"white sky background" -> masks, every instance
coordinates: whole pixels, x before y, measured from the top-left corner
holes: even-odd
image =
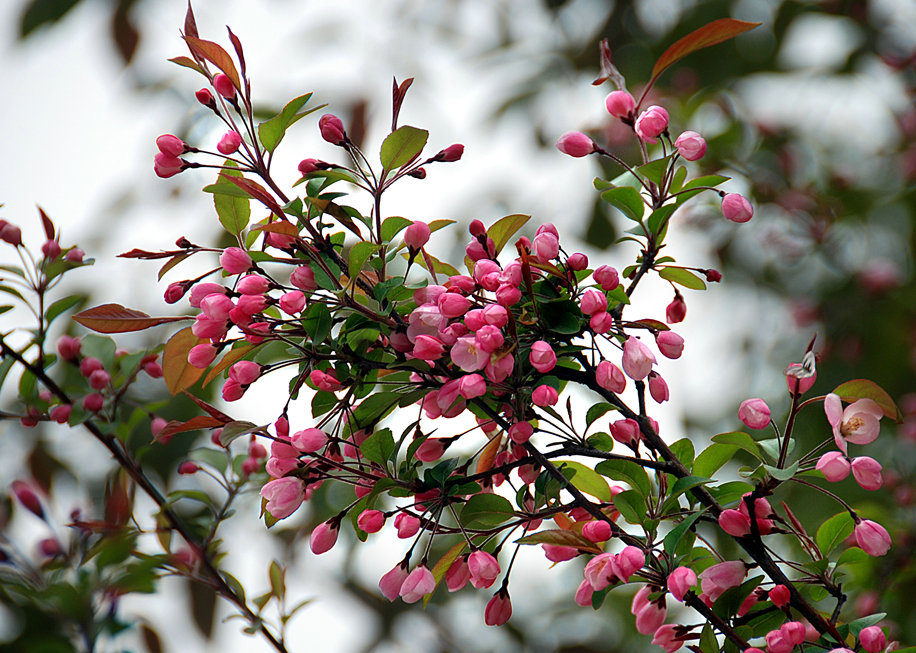
[[[557,76],[527,113],[491,121],[492,110],[567,37],[579,43],[590,37],[606,2],[581,0],[556,24],[532,2],[525,13],[512,4],[510,28],[519,43],[498,55],[483,56],[499,40],[494,15],[504,3],[479,0],[460,2],[294,1],[250,2],[229,0],[194,3],[201,36],[228,45],[224,25],[229,24],[243,42],[256,98],[276,104],[313,89],[314,101],[345,117],[349,104],[363,96],[371,101],[367,153],[375,152],[389,121],[391,78],[416,77],[400,121],[429,129],[431,152],[458,141],[467,146],[461,163],[431,165],[426,181],[407,180],[386,198],[384,212],[419,219],[493,220],[508,213],[533,213],[532,225],[554,221],[569,252],[586,227],[578,222],[593,202],[595,165],[534,146],[535,125],[550,137],[604,122],[603,98],[608,89],[590,86],[594,74]],[[212,171],[189,171],[162,181],[151,172],[156,136],[193,123],[192,135],[202,144],[214,144],[223,130],[193,101],[200,77],[165,60],[185,53],[178,35],[186,8],[182,0],[141,3],[136,19],[144,36],[131,72],[124,71],[111,49],[105,5],[86,1],[61,25],[13,46],[20,2],[0,2],[0,71],[4,100],[0,105],[0,189],[1,217],[22,225],[27,242],[41,243],[36,202],[62,227],[64,245],[77,243],[97,260],[95,267],[75,274],[79,284],[93,283],[96,303],[114,301],[155,314],[171,310],[160,302],[166,282],[183,278],[180,272],[155,285],[155,264],[111,258],[132,247],[167,248],[182,234],[201,244],[214,243],[216,220],[209,197],[197,191],[212,180]],[[685,434],[679,416],[716,397],[716,414],[727,413],[722,431],[735,427],[734,408],[746,396],[775,397],[774,412],[781,411],[780,380],[764,365],[748,373],[733,352],[745,337],[764,339],[763,351],[784,350],[787,339],[802,348],[809,335],[793,331],[786,309],[761,294],[736,294],[726,282],[707,293],[687,292],[688,320],[676,329],[688,340],[680,361],[660,360],[660,371],[671,386],[672,402],[653,412],[671,441]],[[895,138],[888,111],[900,107],[902,92],[879,63],[850,80],[828,75],[841,58],[828,56],[855,44],[857,27],[845,18],[814,26],[782,46],[782,62],[793,75],[744,79],[736,96],[761,117],[783,124],[805,119],[828,140],[853,133],[849,148],[876,149]],[[319,559],[303,554],[288,579],[293,597],[320,597],[293,621],[291,642],[306,637],[310,648],[348,652],[372,634],[354,626],[359,612],[329,588],[342,552],[334,551]],[[269,539],[253,534],[245,516],[223,534],[233,544],[230,565],[254,595],[266,585]],[[203,649],[194,630],[175,628],[176,613],[186,612],[180,595],[169,592],[127,603],[159,626],[171,651]],[[274,165],[282,184],[296,180],[295,163],[308,156],[338,161],[337,152],[317,135],[316,117],[303,119],[289,134]],[[514,574],[512,585],[517,610],[536,609],[537,591],[573,592],[577,581],[552,570],[537,551],[520,562],[533,573]],[[375,536],[359,564],[371,581],[399,560],[405,547],[393,538]],[[282,384],[259,384],[232,410],[239,418],[265,422],[261,406],[282,391]],[[268,648],[232,623],[216,627],[215,651],[260,651]],[[673,237],[670,252],[684,264],[710,265],[712,260],[695,233]],[[665,283],[653,286],[630,316],[662,318],[671,294]],[[464,597],[443,617],[461,624],[482,620],[481,606]],[[605,261],[622,269],[633,256],[627,245],[603,254],[587,250],[593,266]],[[898,19],[913,2],[874,2],[874,8]],[[764,235],[758,218],[744,229],[747,246],[754,249]],[[743,20],[767,19],[765,3],[746,2]],[[164,93],[136,92],[137,81],[170,88]],[[871,140],[856,139],[855,125],[871,124]],[[423,638],[414,633],[403,650],[423,650]],[[715,115],[705,124],[676,126],[672,129],[715,129]],[[843,111],[821,111],[839,96],[844,98]],[[483,641],[498,644],[502,636],[488,628]],[[437,235],[444,253],[449,259],[449,237]],[[787,102],[774,88],[793,89]],[[13,313],[0,317],[5,330]],[[744,190],[736,180],[727,190]]]

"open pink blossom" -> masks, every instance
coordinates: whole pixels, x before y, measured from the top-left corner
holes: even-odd
[[[458,338],[450,351],[450,357],[453,363],[466,372],[473,372],[482,369],[487,365],[490,355],[479,347],[474,336],[464,336]]]
[[[879,421],[884,412],[872,399],[860,399],[843,409],[841,398],[833,392],[825,396],[824,405],[825,413],[833,431],[835,441],[838,447],[844,454],[848,452],[847,443],[862,445],[869,444],[877,438],[879,431]]]

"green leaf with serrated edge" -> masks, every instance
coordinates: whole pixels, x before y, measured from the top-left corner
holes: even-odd
[[[491,494],[476,494],[469,499],[460,512],[460,522],[466,528],[491,528],[507,521],[515,516],[515,511],[511,503],[502,496]]]
[[[487,234],[494,242],[496,254],[498,255],[509,241],[527,222],[531,217],[527,215],[517,214],[512,214],[499,219],[487,229]]]
[[[368,437],[359,447],[362,456],[372,462],[378,463],[384,467],[394,451],[395,445],[392,433],[390,429],[386,428],[377,431]]]
[[[670,204],[661,207],[652,212],[648,218],[647,225],[650,232],[654,234],[659,235],[661,228],[667,225],[670,217],[675,211],[678,208],[676,204]],[[662,262],[660,259],[656,263]]]
[[[233,421],[224,426],[220,434],[220,444],[226,446],[237,438],[250,433],[254,430],[260,428],[253,423],[246,421]]]
[[[611,404],[604,402],[600,402],[589,407],[586,414],[586,425],[589,427],[598,419],[615,408]]]
[[[850,535],[853,533],[855,525],[854,519],[848,511],[843,511],[826,520],[818,529],[815,538],[815,540],[822,555],[826,557],[837,546]]]
[[[870,399],[878,404],[885,416],[898,422],[902,421],[902,415],[890,395],[874,382],[866,379],[855,379],[842,384],[833,390],[833,394],[839,395],[844,402],[851,403],[859,399]]]
[[[729,432],[715,435],[711,439],[714,443],[729,444],[734,445],[741,449],[746,451],[759,460],[764,461],[763,456],[760,448],[757,443],[749,434],[742,432]]]
[[[332,317],[330,312],[325,303],[319,302],[314,302],[306,310],[301,321],[302,327],[310,337],[313,344],[320,344],[329,336],[332,325]]]
[[[380,246],[369,242],[362,241],[357,243],[350,249],[348,265],[349,277],[352,279],[356,279],[369,257],[380,249]]]
[[[692,441],[688,438],[682,438],[669,445],[669,448],[676,458],[681,461],[688,470],[692,470],[695,454],[695,450]]]
[[[763,468],[774,478],[781,481],[786,481],[794,477],[799,467],[799,460],[785,468],[780,468],[764,464],[763,463]]]
[[[687,532],[696,521],[705,513],[705,510],[695,512],[673,527],[665,537],[663,541],[664,550],[669,556],[673,556],[679,544]]]
[[[390,171],[408,164],[421,153],[428,139],[429,131],[406,125],[397,129],[386,137],[381,147],[380,158],[382,164],[385,169]]]
[[[45,314],[46,324],[50,325],[60,314],[72,308],[81,306],[89,299],[84,295],[72,295],[63,298],[55,302],[49,306]]]
[[[691,271],[682,268],[670,267],[665,267],[658,271],[659,276],[664,279],[691,289],[698,290],[706,290],[706,283]]]
[[[627,490],[614,496],[614,507],[618,510],[625,520],[631,524],[638,525],[644,523],[646,516],[646,507],[644,498],[636,490]]]
[[[621,186],[606,191],[601,194],[602,199],[618,209],[629,219],[638,222],[641,220],[645,207],[640,194],[635,188],[628,186]]]
[[[398,233],[413,223],[413,221],[400,216],[391,216],[382,221],[381,232],[381,238],[383,242],[388,242],[394,238]]]
[[[698,454],[694,462],[693,473],[697,476],[708,478],[713,478],[713,474],[724,465],[727,461],[731,459],[738,447],[730,444],[713,444]]]
[[[676,201],[678,205],[682,204],[688,199],[702,192],[708,188],[712,188],[719,185],[731,178],[720,175],[709,175],[693,179],[684,184],[676,196]]]
[[[670,156],[651,161],[638,167],[637,170],[643,177],[657,185],[661,185],[662,179],[667,171],[670,158]]]
[[[632,488],[644,497],[649,496],[651,492],[651,483],[646,472],[642,466],[635,462],[627,460],[607,460],[601,462],[596,465],[595,470],[600,474],[617,481],[625,482]]]
[[[527,535],[516,540],[515,543],[528,545],[545,544],[559,546],[563,546],[595,552],[599,552],[600,548],[595,544],[580,534],[570,530],[560,529],[548,529]]]
[[[711,482],[711,479],[695,476],[680,477],[669,490],[667,497],[669,498],[674,498],[695,487]]]
[[[448,570],[463,552],[467,545],[466,541],[460,541],[450,548],[443,557],[437,561],[431,570],[435,583],[435,587],[438,587],[439,583],[443,580]],[[427,605],[434,592],[430,592],[424,596],[423,601],[424,608]]]
[[[608,484],[604,477],[591,468],[579,462],[558,460],[554,463],[576,488],[585,493],[590,495],[603,502],[610,502],[613,498]],[[572,476],[568,476],[569,472],[572,472]]]
[[[289,127],[302,118],[323,107],[316,107],[305,112],[300,112],[301,108],[308,102],[312,94],[308,93],[295,98],[288,103],[284,107],[277,115],[258,125],[258,134],[261,142],[267,152],[273,152],[284,136]]]

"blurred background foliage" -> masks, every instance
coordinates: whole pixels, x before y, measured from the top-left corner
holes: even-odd
[[[598,42],[607,37],[618,66],[630,80],[646,80],[656,58],[678,37],[724,15],[764,24],[737,40],[694,54],[663,75],[652,92],[652,100],[669,108],[673,124],[701,130],[710,145],[701,170],[725,168],[756,205],[756,216],[746,229],[732,229],[710,206],[691,211],[683,226],[712,242],[710,254],[729,286],[698,305],[713,313],[729,331],[728,367],[750,377],[778,379],[785,363],[801,359],[805,342],[817,332],[818,380],[813,392],[822,394],[850,378],[872,378],[897,399],[907,418],[900,426],[883,422],[881,439],[866,452],[885,466],[888,491],[867,493],[845,480],[840,491],[867,515],[887,525],[895,542],[889,555],[855,566],[843,586],[854,597],[843,609],[848,617],[887,609],[890,635],[910,644],[916,642],[916,619],[911,608],[916,585],[914,574],[916,427],[916,290],[912,260],[916,222],[916,146],[914,2],[906,0],[839,1],[657,0],[602,2],[555,0],[525,3],[495,0],[474,4],[490,27],[475,52],[481,66],[527,55],[526,73],[499,86],[486,129],[498,129],[507,116],[524,116],[533,142],[549,151],[559,131],[545,116],[562,84],[596,77]],[[633,636],[627,596],[612,596],[597,617],[573,604],[576,569],[524,571],[533,577],[513,578],[515,615],[499,633],[482,626],[483,597],[437,595],[427,611],[381,600],[355,546],[334,573],[366,634],[361,645],[364,651],[556,650],[569,652],[649,650],[647,638]],[[445,44],[464,35],[456,27],[463,2],[434,2],[421,11],[406,1],[392,3],[392,23],[377,26],[409,34],[427,31]],[[109,8],[112,51],[131,75],[131,61],[144,39],[150,0],[92,0]],[[625,222],[596,197],[593,205],[561,219],[593,253],[611,248]],[[67,619],[50,620],[41,603],[14,607],[2,591],[0,597],[12,610],[8,631],[21,633],[4,650],[27,650],[39,622],[42,638],[59,625],[62,642],[71,636]],[[24,42],[50,30],[65,29],[69,13],[83,0],[33,0],[22,4],[20,35]],[[303,533],[338,510],[342,500],[331,490],[316,497],[306,529],[280,524],[271,531],[292,564],[307,556]],[[697,442],[734,427],[734,403],[686,405],[683,429]],[[28,456],[31,475],[49,490],[55,477],[81,475],[79,460],[61,460],[38,435]],[[776,499],[789,502],[805,524],[817,524],[839,511],[819,494],[782,487]],[[561,130],[583,128],[627,159],[632,144],[619,124],[603,120],[586,125],[566,124]],[[826,423],[818,409],[803,414],[797,432],[802,450],[824,439]],[[215,608],[211,593],[189,592],[194,625],[209,637]],[[349,96],[351,134],[359,134],[376,98]],[[554,36],[535,53],[523,30],[531,22],[546,26]],[[155,466],[166,482],[186,451],[178,447]],[[485,201],[528,212],[506,189],[495,188]],[[766,395],[777,415],[786,399],[771,381]],[[157,651],[158,639],[146,626],[142,637],[149,651]],[[96,480],[90,492],[101,511],[104,484]],[[165,89],[138,78],[138,90],[163,93]],[[297,20],[291,3],[277,3],[287,21]],[[302,39],[321,39],[306,23],[301,25]],[[172,405],[167,416],[189,415],[187,406]],[[608,166],[601,175],[611,179],[619,173]],[[312,584],[308,592],[320,596],[323,588]]]

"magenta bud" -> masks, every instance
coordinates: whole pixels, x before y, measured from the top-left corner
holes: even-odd
[[[476,219],[472,220],[469,226],[469,231],[471,235],[477,238],[485,237],[487,232],[485,227],[481,220]]]
[[[822,455],[819,459],[816,465],[816,469],[824,474],[825,478],[831,482],[838,482],[847,478],[851,470],[851,466],[849,461],[842,452],[836,451],[831,451]]]
[[[195,96],[198,102],[205,106],[212,106],[215,104],[213,95],[208,88],[202,88],[195,92]]]
[[[381,530],[385,522],[385,517],[384,513],[378,510],[370,509],[366,509],[357,517],[357,526],[366,533],[375,533]]]
[[[185,162],[179,158],[170,156],[160,152],[154,157],[154,171],[156,175],[162,178],[169,178],[181,172],[185,166]]]
[[[885,650],[887,643],[885,634],[879,626],[875,625],[862,629],[859,634],[859,640],[864,650],[868,653],[879,653]]]
[[[720,282],[722,278],[722,274],[718,271],[714,269],[707,269],[705,272],[706,279],[710,282]]]
[[[191,348],[188,354],[188,361],[191,366],[199,369],[203,369],[209,366],[213,361],[217,355],[218,349],[209,343],[202,343]]]
[[[666,322],[672,324],[681,322],[685,319],[687,307],[685,302],[680,294],[678,293],[667,307],[666,310]]]
[[[500,589],[491,599],[488,603],[485,609],[485,623],[489,626],[502,626],[508,621],[512,613],[512,607],[510,598],[508,592],[504,589]]]
[[[631,117],[636,108],[636,104],[632,95],[626,91],[620,90],[609,93],[605,100],[606,110],[613,116],[622,119]]]
[[[191,461],[184,461],[179,465],[178,470],[178,474],[183,475],[190,475],[196,473],[200,469],[198,465]]]
[[[217,73],[213,79],[213,86],[218,93],[224,97],[231,100],[235,97],[237,89],[231,79],[223,73]]]
[[[12,224],[4,221],[4,223],[0,229],[0,239],[10,244],[18,247],[22,243],[21,230],[18,226]]]
[[[187,288],[186,284],[182,282],[175,282],[168,286],[164,294],[164,299],[166,303],[173,304],[177,302],[185,295]]]
[[[53,260],[59,257],[62,251],[59,243],[55,240],[48,240],[41,245],[41,250],[45,258],[49,260]]]
[[[68,361],[74,361],[79,356],[81,349],[81,343],[80,339],[67,335],[62,335],[57,343],[57,348],[58,352],[62,358]]]
[[[650,394],[655,402],[662,403],[669,399],[669,389],[664,379],[656,372],[653,371],[649,373],[648,382]]]
[[[540,385],[532,392],[532,401],[535,405],[543,407],[556,405],[559,399],[557,390],[550,386],[546,385]]]
[[[85,255],[84,250],[74,247],[68,250],[64,256],[64,260],[74,263],[82,263]]]
[[[332,114],[326,114],[319,119],[319,127],[322,138],[328,142],[335,145],[343,145],[346,141],[346,133],[342,121],[336,116]]]
[[[156,140],[156,144],[160,152],[169,157],[180,157],[187,149],[186,144],[179,138],[171,134],[166,134],[159,136]]]
[[[71,414],[72,408],[70,404],[62,404],[57,406],[56,406],[50,410],[49,415],[52,420],[60,424],[68,423]]]
[[[748,221],[753,217],[754,211],[752,206],[748,200],[741,195],[736,193],[730,193],[723,196],[721,204],[722,211],[725,218],[737,223],[744,223]]]
[[[588,259],[586,255],[581,253],[574,253],[568,257],[566,262],[568,269],[575,271],[580,271],[586,269],[588,265]]]
[[[771,411],[765,401],[759,398],[752,398],[743,401],[739,406],[738,415],[739,419],[749,428],[759,430],[767,427],[770,422]]]
[[[684,347],[684,339],[679,335],[672,331],[660,331],[656,336],[656,344],[663,355],[670,359],[677,359],[682,355]]]
[[[693,131],[684,131],[676,140],[674,144],[678,151],[681,157],[689,161],[696,161],[703,157],[707,149],[707,145],[704,139],[697,133]]]
[[[657,142],[657,137],[667,129],[669,118],[667,111],[663,108],[656,105],[652,105],[642,112],[636,120],[634,128],[639,138],[646,142],[651,143]]]
[[[593,542],[603,542],[610,539],[612,531],[610,523],[602,520],[596,520],[585,523],[582,530],[583,536]]]
[[[248,271],[252,266],[252,259],[245,250],[237,247],[228,247],[220,256],[220,263],[224,271],[230,274],[240,274]]]
[[[556,145],[559,150],[565,154],[577,158],[586,156],[592,153],[596,150],[596,145],[588,136],[581,132],[569,132],[559,138]]]
[[[312,453],[322,449],[328,442],[328,435],[323,431],[316,428],[308,428],[294,433],[290,441],[292,445],[301,452]]]
[[[791,596],[790,592],[787,586],[779,584],[769,591],[768,596],[771,602],[779,608],[783,608],[789,603]]]
[[[416,221],[406,228],[404,235],[404,241],[411,250],[418,250],[426,244],[429,240],[431,232],[430,227],[424,222],[420,221]]]
[[[217,144],[217,150],[224,155],[230,155],[238,150],[242,141],[240,134],[233,130],[231,130],[226,132]]]
[[[297,168],[300,174],[304,176],[312,172],[314,172],[320,169],[319,167],[320,161],[316,159],[312,158],[302,159],[298,165]]]
[[[38,495],[30,485],[23,481],[15,480],[12,484],[11,488],[18,501],[28,510],[40,518],[44,518],[43,509]]]
[[[104,402],[104,398],[101,394],[96,393],[85,396],[82,402],[82,405],[85,410],[91,412],[96,412],[102,409]]]
[[[454,162],[460,160],[464,151],[464,144],[453,144],[439,152],[433,159],[434,161],[441,162]]]

